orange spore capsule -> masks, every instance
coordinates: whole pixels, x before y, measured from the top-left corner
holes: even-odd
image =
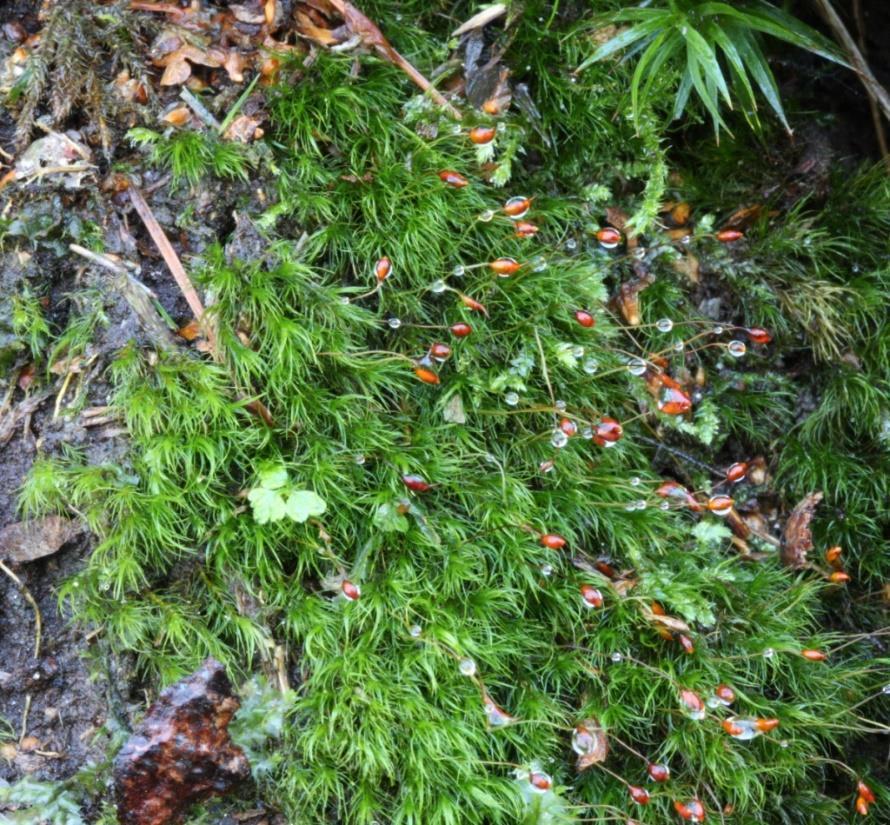
[[[559,427],[561,431],[570,437],[576,434],[578,429],[577,425],[573,420],[566,418],[562,418],[559,423]]]
[[[515,197],[509,199],[505,204],[503,208],[504,213],[509,216],[518,218],[525,214],[529,209],[531,205],[531,199],[526,197]]]
[[[596,321],[594,316],[586,310],[575,310],[574,315],[575,319],[582,327],[591,328],[595,325]]]
[[[740,736],[744,733],[744,729],[736,724],[732,719],[726,719],[721,722],[721,724],[724,730],[731,736]]]
[[[865,783],[859,780],[857,784],[857,790],[859,795],[869,803],[873,803],[876,801],[876,797],[870,787]]]
[[[567,542],[565,538],[557,534],[542,534],[539,539],[541,545],[549,549],[558,550],[564,547]]]
[[[842,553],[842,546],[832,546],[826,551],[825,556],[826,561],[830,564],[835,564],[839,559]]]
[[[496,130],[494,127],[486,126],[478,126],[471,129],[468,134],[472,143],[479,145],[486,144],[492,141],[496,134]]]
[[[723,495],[716,495],[709,498],[706,506],[708,510],[719,516],[727,516],[733,508],[734,502],[731,497]]]
[[[659,392],[657,405],[659,410],[668,415],[680,415],[684,414],[690,410],[692,406],[692,401],[690,396],[681,388],[679,384],[666,376],[662,376],[661,382],[662,386]]]
[[[551,789],[552,785],[552,780],[550,776],[542,772],[532,771],[529,776],[529,782],[538,792],[545,792]]]
[[[596,588],[592,585],[584,583],[580,587],[580,592],[583,600],[588,607],[602,607],[604,600],[601,591]]]
[[[612,227],[604,227],[596,232],[597,239],[601,245],[607,248],[613,248],[619,245],[622,241],[622,235],[620,231]]]
[[[692,799],[685,802],[676,801],[673,803],[676,811],[682,819],[692,822],[699,823],[705,820],[706,813],[703,804],[697,799]]]
[[[724,229],[717,232],[716,235],[716,239],[722,243],[729,243],[737,241],[744,237],[744,233],[738,230],[732,229]]]
[[[678,642],[683,648],[687,654],[691,654],[695,652],[694,644],[690,638],[684,634],[678,634],[676,638]]]
[[[862,816],[867,816],[869,812],[869,804],[867,800],[862,796],[858,796],[856,800],[855,806],[856,812]]]
[[[772,340],[772,334],[764,328],[748,328],[744,331],[751,342],[759,344],[769,344]]]
[[[440,180],[447,185],[453,188],[462,188],[468,185],[469,181],[464,176],[457,172],[452,170],[443,170],[438,173]]]
[[[425,367],[415,365],[414,370],[415,375],[422,381],[429,384],[436,385],[440,384],[440,378],[435,372]]]
[[[667,614],[664,608],[660,603],[654,601],[650,603],[650,610],[654,615],[658,615],[663,616]]]
[[[766,733],[773,730],[779,726],[780,722],[777,718],[758,718],[755,723],[758,730],[764,733]]]
[[[732,688],[724,684],[720,684],[715,690],[715,696],[719,699],[721,703],[728,705],[734,703],[736,696]]]
[[[804,649],[800,651],[801,656],[810,661],[823,661],[827,659],[827,654],[821,651],[813,649]]]
[[[704,508],[685,487],[674,481],[666,481],[657,488],[655,492],[659,497],[676,499],[684,504],[695,512],[699,512]]]
[[[423,477],[413,474],[406,474],[401,477],[401,479],[406,486],[411,490],[417,492],[426,492],[432,487]]]
[[[375,265],[375,275],[378,281],[382,282],[388,277],[391,271],[392,265],[391,261],[388,257],[384,256],[377,261]]]
[[[833,571],[828,577],[831,582],[837,584],[842,584],[847,582],[851,579],[850,575],[845,572],[841,571]]]
[[[463,304],[472,310],[481,312],[485,315],[488,314],[484,305],[469,296],[459,292],[459,296]]]
[[[738,482],[744,479],[747,474],[748,466],[746,462],[735,462],[726,470],[725,477],[727,481],[734,483]]]
[[[687,689],[683,689],[680,693],[680,699],[684,706],[691,711],[698,713],[704,711],[704,704],[698,694],[691,690]]]
[[[526,238],[535,236],[539,231],[539,227],[534,223],[527,221],[517,221],[514,225],[514,233],[517,238]]]
[[[493,261],[488,264],[489,268],[499,276],[506,277],[516,273],[521,268],[521,264],[512,258],[506,257],[502,257]]]
[[[472,333],[472,327],[466,323],[461,322],[453,324],[449,329],[451,333],[457,337],[466,337]]]

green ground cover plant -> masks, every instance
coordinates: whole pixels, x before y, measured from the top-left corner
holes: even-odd
[[[864,780],[886,810],[886,792],[861,743],[888,729],[877,709],[888,674],[881,647],[890,407],[886,321],[889,188],[883,169],[844,170],[820,201],[764,202],[741,230],[729,219],[759,182],[753,158],[768,136],[687,144],[663,122],[682,68],[656,73],[658,57],[610,61],[587,14],[535,2],[509,12],[505,54],[533,104],[493,114],[465,106],[459,124],[376,56],[317,52],[311,61],[283,56],[279,82],[267,88],[268,127],[261,161],[201,133],[130,133],[183,188],[209,178],[263,176],[270,203],[248,216],[263,239],[263,254],[244,260],[221,240],[189,263],[207,295],[222,357],[124,347],[109,369],[113,405],[132,441],[126,462],[91,466],[77,453],[37,462],[20,497],[24,513],[77,513],[98,539],[88,563],[59,594],[80,622],[100,628],[114,650],[133,654],[146,682],[168,684],[214,655],[242,682],[286,650],[293,697],[249,704],[249,714],[271,716],[276,755],[258,750],[258,793],[291,823],[396,824],[724,821],[735,823],[849,823]],[[446,62],[452,25],[477,10],[409,3],[364,8],[418,66]],[[815,547],[804,565],[784,566],[770,519],[740,542],[740,513],[769,512],[776,522],[816,489],[826,497],[813,522]],[[32,350],[73,351],[103,317],[93,303],[63,331],[49,329],[32,298],[20,297],[21,338]],[[753,44],[745,65],[783,122],[763,53]],[[857,595],[850,595],[822,554],[839,544]],[[701,102],[682,99],[692,117],[720,118],[692,73]],[[744,113],[732,116],[735,135],[753,111],[752,88],[740,71]],[[713,39],[732,62],[732,27]],[[702,309],[717,294],[724,296],[719,318]],[[668,218],[683,203],[693,205],[693,219]],[[729,480],[725,468],[741,461],[749,470]],[[651,82],[634,95],[647,60]]]

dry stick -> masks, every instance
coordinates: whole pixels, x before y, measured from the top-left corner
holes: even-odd
[[[890,150],[888,146],[886,134],[877,104],[873,97],[869,96],[869,106],[880,151],[886,164],[890,165]],[[853,0],[853,11],[857,26],[858,44],[864,58],[867,54],[865,35],[865,27],[860,0]]]
[[[204,329],[213,359],[219,363],[221,359],[214,325],[204,319],[205,308],[181,262],[164,231],[154,216],[138,188],[131,181],[128,192],[133,205],[168,267],[195,317]]]
[[[863,56],[842,20],[833,7],[830,0],[815,0],[816,6],[826,21],[836,38],[844,48],[869,97],[879,106],[885,118],[890,122],[890,95],[879,82],[871,71]]]

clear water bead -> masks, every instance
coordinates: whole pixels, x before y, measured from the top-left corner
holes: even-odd
[[[598,363],[594,358],[590,358],[583,361],[582,368],[585,373],[589,375],[592,375],[596,373],[598,369]]]
[[[366,457],[362,454],[356,454],[353,459],[356,465],[361,466],[366,463]]]
[[[723,334],[724,330],[723,326],[718,325],[713,328],[713,332],[715,335],[719,335]]]
[[[668,501],[664,501],[659,504],[659,508],[664,511],[666,511],[670,509],[670,504]]]
[[[645,361],[639,358],[633,358],[627,365],[627,369],[632,375],[641,376],[645,373],[647,366]]]
[[[729,354],[736,358],[739,358],[745,355],[746,351],[746,344],[740,340],[731,340],[727,346],[727,350]]]
[[[400,329],[402,322],[398,317],[393,317],[389,318],[387,322],[389,327],[394,330]]]
[[[482,222],[489,222],[493,219],[495,214],[494,211],[489,209],[482,212],[477,218]]]
[[[619,652],[615,652],[611,654],[610,658],[612,662],[617,663],[623,661],[623,655]]]
[[[505,394],[504,399],[505,403],[509,406],[516,406],[519,402],[519,395],[515,392],[509,392]]]
[[[571,238],[566,241],[565,245],[565,249],[570,252],[577,250],[577,240]]]
[[[890,684],[885,684],[887,685],[884,685],[881,692],[885,695],[890,695]]]
[[[341,304],[345,305],[349,305],[351,301],[350,302],[350,298],[347,296],[342,296],[340,300]]]
[[[583,346],[579,345],[575,345],[572,349],[572,354],[574,358],[579,359],[584,355],[585,350]]]
[[[555,401],[555,408],[560,411],[565,411],[567,406],[566,401],[559,399]]]
[[[642,499],[635,501],[635,510],[645,510],[647,506],[647,502]]]
[[[762,654],[764,658],[769,659],[773,658],[775,654],[775,650],[772,648],[766,648]]]
[[[675,352],[683,352],[685,345],[683,341],[678,341],[674,343],[673,348]]]
[[[456,135],[460,135],[461,134],[463,130],[460,124],[455,124],[452,128],[452,134]]]
[[[545,259],[541,256],[537,256],[531,260],[532,270],[535,272],[541,272],[547,269],[547,263]]]
[[[568,442],[568,435],[560,429],[557,429],[553,431],[550,441],[553,447],[558,448],[563,448]]]
[[[477,667],[475,661],[468,657],[460,659],[459,666],[460,673],[469,677],[476,675]]]
[[[660,318],[656,323],[656,327],[660,332],[664,333],[668,333],[673,329],[674,323],[671,319],[667,318]]]
[[[446,285],[444,281],[440,279],[435,281],[430,287],[431,291],[436,294],[442,294],[446,289]]]
[[[594,434],[593,428],[589,426],[585,426],[580,432],[581,437],[586,440],[590,440],[593,438]]]
[[[410,627],[409,631],[409,635],[413,638],[419,638],[422,633],[422,629],[419,625],[415,624]]]
[[[638,487],[641,483],[641,479],[639,477],[635,476],[630,479],[630,485],[634,487]]]
[[[552,575],[553,569],[552,565],[548,564],[544,564],[541,568],[541,572],[543,576],[548,577]]]
[[[461,265],[458,265],[453,268],[452,273],[455,277],[462,277],[465,273],[465,267]]]
[[[636,507],[636,506],[635,502],[629,502],[625,504],[624,509],[629,512],[635,511]]]

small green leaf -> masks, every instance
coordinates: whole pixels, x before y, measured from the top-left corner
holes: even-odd
[[[404,515],[400,513],[395,505],[389,502],[385,502],[378,507],[373,516],[372,521],[375,527],[383,532],[395,532],[406,533],[409,527],[409,521]]]
[[[254,518],[260,525],[273,521],[277,521],[284,517],[286,511],[284,499],[280,493],[265,487],[258,487],[250,490],[247,496],[253,509]]]
[[[274,490],[279,489],[287,483],[288,477],[287,470],[281,467],[277,467],[264,470],[259,473],[259,482],[260,486],[268,490]]]
[[[308,518],[323,514],[327,506],[325,501],[314,492],[310,490],[293,490],[288,497],[285,506],[287,516],[299,523],[305,522]]]

